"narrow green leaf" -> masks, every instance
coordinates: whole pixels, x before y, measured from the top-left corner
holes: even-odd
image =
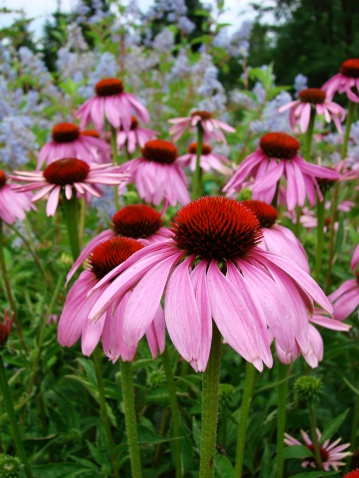
[[[313,454],[310,449],[303,445],[292,445],[285,448],[284,453],[284,457],[285,459],[296,458],[302,458],[313,457]]]
[[[222,455],[218,453],[219,454],[216,454],[214,459],[215,471],[215,478],[234,478],[235,474],[234,476],[235,471],[230,461],[227,457]]]
[[[320,442],[323,443],[328,439],[329,439],[334,435],[341,425],[345,419],[349,411],[349,409],[346,410],[346,411],[337,417],[328,424],[325,428],[322,435]]]
[[[322,471],[317,471],[315,472],[306,472],[290,476],[292,477],[290,478],[317,478],[324,477],[340,473],[337,471],[328,472]]]
[[[346,377],[342,376],[343,380],[353,392],[357,395],[359,395],[359,389],[349,382],[346,378]]]

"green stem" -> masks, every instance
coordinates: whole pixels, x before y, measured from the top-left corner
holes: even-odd
[[[112,151],[113,163],[116,165],[122,164],[121,163],[118,152],[117,143],[117,135],[116,128],[115,128],[111,125],[110,124],[111,134],[111,143]],[[115,209],[118,210],[119,208],[118,188],[116,185],[114,188],[114,201]]]
[[[19,456],[21,461],[24,466],[24,471],[27,478],[32,478],[32,474],[27,458],[23,442],[21,436],[12,402],[5,369],[2,355],[0,352],[0,386],[9,420],[13,436]]]
[[[199,478],[212,478],[214,474],[214,458],[216,441],[218,412],[219,390],[220,357],[221,343],[221,335],[216,325],[213,321],[213,331],[211,349],[210,355],[206,370],[203,374],[202,385],[202,425],[200,455],[200,465]]]
[[[308,163],[310,160],[310,154],[313,135],[316,112],[315,108],[311,105],[311,111],[310,118],[307,131],[306,130],[305,145],[305,159]]]
[[[288,382],[289,368],[286,364],[278,363],[278,375],[279,383],[277,386],[277,394],[278,398],[277,409],[277,471],[276,478],[282,478],[284,470],[284,436],[286,420],[287,392],[288,394]]]
[[[161,356],[167,382],[167,388],[169,396],[169,401],[171,410],[172,426],[174,442],[173,443],[173,459],[175,467],[175,474],[176,478],[180,478],[183,476],[182,471],[181,449],[180,434],[180,428],[179,411],[176,393],[176,387],[174,379],[174,376],[169,356],[168,347],[165,347],[164,351]]]
[[[356,395],[354,414],[352,425],[351,435],[350,439],[351,449],[353,453],[356,448],[357,435],[359,426],[359,395]]]
[[[337,210],[339,199],[340,187],[340,183],[341,182],[337,181],[333,195],[331,207],[332,214],[331,215],[330,229],[329,242],[329,250],[328,269],[326,281],[326,293],[328,293],[330,286],[332,270],[334,255],[334,246],[335,232],[334,225],[336,221],[337,217]],[[346,156],[350,134],[351,126],[354,118],[355,108],[355,103],[349,100],[348,108],[348,112],[346,120],[346,124],[344,138],[341,151],[341,159],[344,160]]]
[[[246,374],[243,393],[240,412],[237,437],[236,459],[235,464],[235,471],[234,476],[237,478],[241,478],[242,476],[243,463],[244,459],[245,442],[248,420],[249,412],[253,394],[253,389],[255,378],[255,368],[251,362],[247,362],[246,369]]]
[[[323,253],[324,243],[324,232],[325,210],[325,192],[323,195],[323,199],[320,203],[318,196],[317,199],[317,244],[315,266],[315,279],[318,283],[320,278],[321,273]]]
[[[274,197],[273,198],[271,205],[275,208],[277,208],[278,204],[279,187],[280,180],[279,182],[278,180],[277,183]]]
[[[113,474],[114,478],[119,478],[119,466],[117,458],[115,451],[115,446],[112,434],[111,429],[110,423],[107,411],[104,381],[103,377],[102,368],[101,351],[97,346],[93,353],[93,360],[96,372],[98,388],[101,420],[105,430],[109,447],[109,451],[113,469]]]
[[[122,390],[124,402],[125,418],[126,429],[128,440],[130,458],[132,474],[132,478],[142,478],[140,452],[137,431],[137,427],[135,405],[135,401],[133,384],[132,363],[130,362],[125,362],[120,359],[121,369]]]
[[[196,160],[196,166],[193,178],[192,195],[192,200],[199,199],[202,195],[202,171],[200,165],[200,157],[202,152],[204,131],[201,125],[198,123],[197,132],[197,137]]]
[[[73,187],[72,196],[70,200],[67,199],[64,191],[62,192],[63,202],[63,207],[66,224],[67,228],[68,238],[74,262],[80,254],[80,247],[78,225],[78,214],[76,190]]]
[[[4,249],[3,221],[0,218],[0,266],[6,294],[7,300],[14,315],[13,317],[19,339],[23,349],[28,354],[28,349],[25,343],[20,323],[14,298],[13,296],[5,260]]]
[[[298,206],[296,206],[296,217],[295,230],[295,234],[298,239],[300,232],[301,228],[301,224],[300,220],[301,216],[302,208]]]
[[[318,441],[317,432],[317,424],[315,410],[313,404],[308,402],[308,407],[310,423],[312,442],[313,443],[315,459],[318,466],[319,470],[323,470],[322,458],[321,457],[320,450],[320,446]]]

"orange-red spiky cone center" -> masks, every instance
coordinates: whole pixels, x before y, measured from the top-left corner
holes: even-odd
[[[356,469],[351,471],[345,475],[344,476],[343,478],[359,478],[359,468]]]
[[[207,155],[211,153],[212,152],[212,148],[209,144],[205,143],[202,143],[202,155]],[[197,150],[197,144],[198,143],[194,142],[190,144],[188,148],[188,153],[192,154],[196,154]]]
[[[69,143],[74,141],[78,139],[80,135],[80,131],[78,126],[74,124],[65,122],[55,125],[52,131],[52,138],[54,142],[59,143]]]
[[[350,78],[359,78],[359,59],[349,59],[345,61],[341,65],[340,69],[340,73]]]
[[[176,215],[173,220],[171,229],[174,234],[174,239],[180,249],[205,259],[233,259],[244,257],[262,238],[259,221],[252,212],[233,199],[221,197],[203,197],[183,207]]]
[[[142,155],[145,159],[159,163],[164,164],[171,164],[177,159],[178,153],[176,146],[170,142],[163,140],[159,140],[155,139],[147,142],[142,150]]]
[[[83,136],[88,136],[98,138],[100,137],[99,133],[95,130],[93,129],[87,129],[89,130],[84,130],[79,133]]]
[[[278,132],[274,132],[272,133],[268,133],[263,136],[260,141],[260,147],[265,154],[271,158],[286,159],[290,159],[296,155],[299,149],[300,144],[295,138],[284,133]]]
[[[323,104],[326,98],[326,93],[322,90],[318,88],[309,88],[303,90],[299,92],[298,97],[302,103],[303,102],[314,104]]]
[[[320,454],[322,462],[323,463],[324,463],[328,460],[329,456],[329,452],[325,449],[326,448],[320,447]],[[314,456],[314,445],[312,444],[307,444],[306,446],[313,454]],[[313,458],[308,458],[307,460],[310,462],[314,462],[315,464],[315,459]]]
[[[68,184],[71,185],[75,183],[84,181],[87,177],[90,170],[89,165],[84,161],[79,159],[73,158],[66,158],[55,161],[46,167],[43,173],[44,177],[49,183],[64,186]]]
[[[140,238],[145,238],[157,232],[163,224],[160,213],[148,205],[138,204],[129,205],[116,212],[112,219],[114,230],[118,235],[137,239]]]
[[[245,200],[240,203],[249,209],[255,214],[259,221],[261,228],[271,228],[275,224],[278,217],[278,213],[276,209],[271,205],[261,201],[257,200]]]
[[[7,181],[7,177],[5,173],[3,172],[5,171],[0,170],[0,188],[1,188],[5,185]]]
[[[191,117],[198,116],[200,116],[202,120],[207,120],[212,118],[212,114],[210,112],[203,110],[197,110],[192,113],[191,112]]]
[[[107,79],[100,80],[95,86],[95,92],[97,96],[103,97],[116,95],[122,93],[124,90],[123,84],[121,80],[114,78],[105,78]]]
[[[121,264],[133,254],[144,247],[134,239],[122,237],[116,237],[99,244],[93,251],[90,257],[90,268],[97,278],[99,280],[100,280],[117,266]]]

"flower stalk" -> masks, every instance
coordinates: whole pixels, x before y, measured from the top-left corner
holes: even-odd
[[[284,470],[284,436],[286,420],[286,412],[288,389],[288,377],[290,369],[285,364],[278,362],[278,376],[279,382],[277,386],[277,395],[278,399],[277,406],[277,448],[276,446],[277,454],[276,460],[277,466],[277,478],[282,478]]]
[[[315,411],[314,406],[312,402],[308,400],[308,407],[311,433],[314,450],[315,459],[318,466],[319,470],[323,471],[323,465],[321,456],[320,451],[320,446],[318,441],[317,432],[317,424]]]
[[[64,190],[62,191],[63,205],[64,215],[66,223],[68,235],[68,238],[74,262],[80,254],[80,246],[78,226],[79,222],[78,220],[77,195],[76,190],[73,188],[71,200],[66,198]]]
[[[12,433],[20,459],[24,467],[24,471],[27,478],[32,478],[32,474],[27,458],[23,442],[18,425],[9,388],[5,369],[3,360],[2,353],[0,353],[0,388],[2,393],[5,406],[10,424],[11,429]]]
[[[238,427],[237,440],[236,456],[235,467],[235,472],[234,474],[235,478],[242,478],[242,472],[244,459],[245,441],[246,433],[247,429],[249,412],[252,399],[253,395],[253,389],[255,378],[255,368],[251,362],[247,362],[246,369],[246,375],[245,380],[242,400]]]
[[[317,245],[315,265],[315,280],[319,283],[321,272],[323,255],[324,243],[324,233],[325,211],[325,193],[323,193],[323,199],[321,202],[317,196]]]
[[[140,452],[137,431],[137,427],[135,406],[135,402],[133,382],[132,363],[130,362],[125,362],[120,359],[121,373],[122,390],[124,402],[125,418],[126,429],[128,441],[131,466],[132,474],[133,478],[142,478]]]
[[[115,165],[119,165],[121,163],[118,152],[117,145],[117,137],[116,128],[111,125],[110,124],[111,136],[111,142],[112,152],[113,162]],[[114,204],[117,211],[119,208],[118,189],[116,186],[114,189]]]
[[[202,195],[202,172],[200,164],[200,158],[202,153],[203,143],[204,130],[200,123],[198,123],[197,128],[197,137],[196,160],[196,166],[193,178],[192,195],[192,200],[199,199]]]
[[[203,374],[202,385],[202,427],[200,453],[200,465],[199,478],[212,478],[214,475],[214,458],[216,441],[218,414],[219,390],[220,356],[221,342],[221,335],[215,323],[212,321],[213,330],[211,350],[206,370]]]
[[[315,119],[316,114],[316,110],[312,105],[311,109],[310,118],[307,131],[306,130],[305,143],[305,159],[308,163],[310,161],[310,157],[311,147],[314,129]]]

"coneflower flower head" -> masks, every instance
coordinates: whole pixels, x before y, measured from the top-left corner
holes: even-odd
[[[200,166],[203,171],[209,171],[212,169],[220,172],[220,173],[229,175],[233,172],[230,161],[224,156],[213,152],[211,147],[208,143],[202,142],[202,149],[200,157]],[[183,166],[189,166],[192,171],[195,171],[196,166],[197,152],[197,142],[194,142],[189,145],[188,149],[188,153],[179,157],[178,160]]]
[[[336,92],[341,93],[345,92],[350,100],[354,102],[359,102],[359,59],[355,58],[356,59],[348,59],[342,63],[340,69],[340,73],[336,74],[325,83],[321,88],[326,91],[329,98],[331,99]]]
[[[31,202],[31,195],[27,193],[23,193],[17,192],[17,186],[10,183],[8,183],[8,178],[4,171],[0,169],[0,219],[9,224],[13,224],[18,219],[24,220],[26,216],[25,212],[35,209]]]
[[[134,116],[132,116],[130,130],[124,130],[122,126],[117,132],[117,147],[122,148],[126,143],[126,148],[130,154],[134,153],[138,146],[144,147],[145,143],[155,137],[160,132],[153,130],[147,129],[140,126],[138,119]]]
[[[232,199],[220,197],[203,197],[183,207],[174,218],[170,228],[170,239],[160,243],[149,245],[129,258],[124,264],[115,269],[94,287],[93,294],[104,285],[109,285],[90,312],[90,319],[95,320],[129,291],[133,290],[124,312],[124,340],[130,346],[137,343],[151,322],[159,306],[163,293],[165,300],[165,320],[170,337],[180,354],[198,371],[205,371],[211,346],[213,318],[225,341],[235,350],[259,369],[263,370],[263,362],[270,367],[273,361],[270,349],[268,327],[287,353],[295,351],[298,343],[309,353],[309,327],[308,316],[313,310],[313,299],[330,312],[330,305],[318,285],[294,262],[284,257],[263,250],[257,247],[262,238],[259,220],[249,209]]]

